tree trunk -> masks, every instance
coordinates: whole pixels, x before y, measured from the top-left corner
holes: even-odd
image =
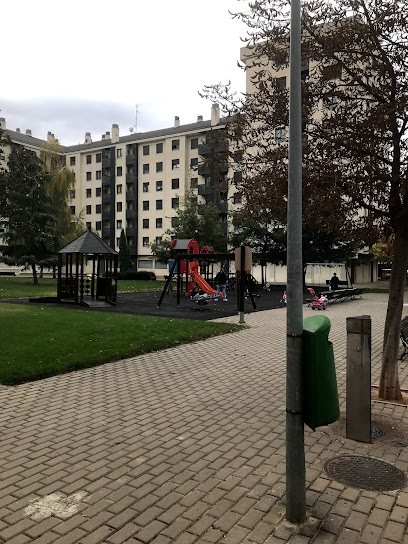
[[[56,266],[54,266],[52,267],[53,273],[53,279],[56,279],[57,277],[56,270]]]
[[[38,278],[36,269],[36,265],[34,264],[32,264],[33,280],[34,285],[38,285]]]
[[[408,258],[408,239],[402,229],[396,229],[395,233],[394,252],[394,257],[391,275],[389,297],[384,332],[382,364],[379,393],[379,397],[386,400],[401,400],[402,397],[400,387],[398,373],[398,357],[400,334],[400,329],[404,298],[404,290]]]
[[[40,270],[39,277],[42,278],[43,278],[43,271],[44,269],[42,265],[40,268]]]

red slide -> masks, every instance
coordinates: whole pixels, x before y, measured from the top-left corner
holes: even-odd
[[[210,286],[198,272],[198,261],[193,262],[189,263],[189,273],[192,279],[203,291],[209,295],[219,295],[220,298],[222,298],[222,293],[219,293]]]

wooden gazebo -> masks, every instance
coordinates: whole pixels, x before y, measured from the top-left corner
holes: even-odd
[[[116,305],[118,257],[118,253],[114,250],[89,228],[89,229],[58,252],[58,286],[57,297],[60,302],[73,302],[89,307],[93,301],[102,301],[112,305]]]

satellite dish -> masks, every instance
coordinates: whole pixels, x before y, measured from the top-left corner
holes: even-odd
[[[132,127],[130,127],[129,130],[132,134],[134,130],[134,128]]]

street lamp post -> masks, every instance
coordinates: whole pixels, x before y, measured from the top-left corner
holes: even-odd
[[[301,39],[300,0],[291,0],[290,57],[289,125],[289,145],[287,243],[287,368],[286,391],[286,518],[293,523],[302,523],[306,517],[305,456],[304,445],[303,401],[303,359],[302,355],[303,315],[302,219],[302,140],[301,103]]]

